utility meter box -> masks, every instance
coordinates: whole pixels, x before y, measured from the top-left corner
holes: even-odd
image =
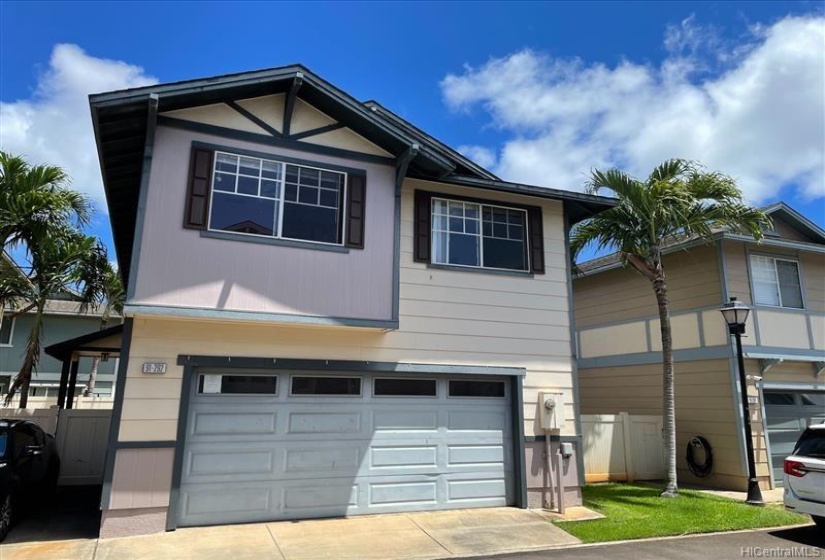
[[[560,392],[543,392],[539,394],[540,400],[539,406],[541,417],[541,424],[543,429],[548,430],[560,430],[564,428],[565,424],[565,417],[564,394]]]

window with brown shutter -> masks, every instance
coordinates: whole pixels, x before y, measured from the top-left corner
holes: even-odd
[[[414,201],[414,261],[432,264],[486,270],[495,270],[543,274],[545,269],[542,218],[541,207],[523,206],[450,195],[444,195],[423,191],[416,191]]]
[[[364,249],[365,233],[366,171],[325,165],[240,150],[211,149],[196,143],[192,151],[184,221],[184,227],[230,234],[341,246],[358,249]]]
[[[192,148],[190,166],[190,172],[184,221],[184,227],[190,229],[206,229],[208,217],[209,195],[211,187],[211,178],[213,151],[196,147]]]
[[[346,246],[351,248],[364,249],[365,221],[366,187],[366,175],[362,174],[350,173],[348,177],[348,183],[346,207],[347,211],[346,218]]]

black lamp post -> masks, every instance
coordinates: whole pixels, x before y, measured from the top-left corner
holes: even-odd
[[[749,307],[732,296],[730,302],[723,304],[720,310],[728,326],[729,334],[735,336],[736,344],[742,404],[748,465],[748,486],[746,503],[758,506],[765,506],[756,476],[755,462],[747,387],[741,337],[745,332],[745,324],[750,311]]]

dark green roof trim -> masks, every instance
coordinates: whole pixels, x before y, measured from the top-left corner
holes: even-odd
[[[352,151],[344,149],[296,141],[290,139],[255,133],[213,125],[184,120],[166,116],[159,116],[157,122],[158,126],[164,126],[202,133],[225,138],[230,138],[264,145],[268,145],[306,152],[383,165],[395,165],[395,158]]]
[[[240,114],[262,129],[268,132],[273,136],[278,137],[282,136],[282,133],[281,133],[264,121],[252,113],[236,103],[237,102],[231,100],[226,102],[226,105],[233,109]]]
[[[120,324],[103,330],[93,332],[53,344],[44,348],[44,352],[50,356],[61,361],[68,359],[75,350],[85,347],[90,343],[112,336],[123,334],[124,325]],[[112,351],[112,349],[98,348],[102,350]],[[121,350],[118,348],[115,352]]]
[[[370,100],[363,104],[405,132],[417,138],[419,144],[431,146],[439,152],[445,157],[456,160],[469,170],[478,174],[485,178],[492,180],[500,180],[498,177],[450,147],[423,131],[374,100]]]

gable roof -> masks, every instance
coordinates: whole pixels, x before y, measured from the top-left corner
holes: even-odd
[[[301,65],[296,65],[142,87],[90,95],[90,106],[117,257],[124,284],[128,283],[138,211],[144,163],[151,157],[151,144],[158,113],[283,93],[305,101],[390,154],[387,163],[399,162],[408,154],[413,155],[407,166],[407,177],[442,181],[451,177],[479,181],[469,186],[520,193],[494,175],[374,101],[362,103]],[[572,222],[615,205],[612,199],[532,186],[531,196],[555,199],[576,204]]]
[[[772,217],[777,217],[817,243],[825,244],[825,230],[804,216],[784,202],[780,201],[762,208],[764,211]]]

